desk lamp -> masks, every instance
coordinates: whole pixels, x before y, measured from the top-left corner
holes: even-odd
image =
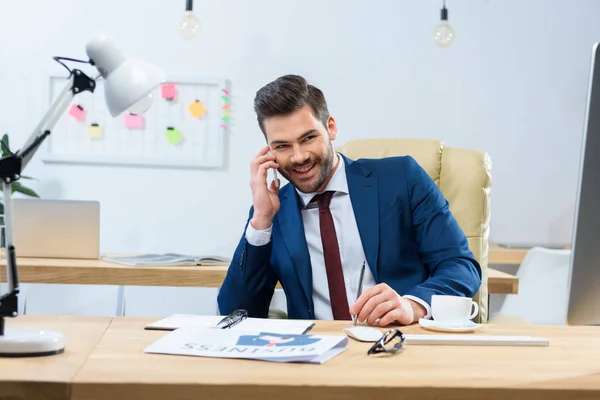
[[[16,317],[18,313],[18,301],[19,287],[16,260],[16,252],[13,243],[13,227],[11,197],[11,184],[21,178],[21,173],[43,141],[48,136],[75,96],[85,91],[94,92],[96,85],[96,81],[78,69],[70,69],[63,61],[86,63],[96,67],[99,73],[96,79],[101,77],[104,81],[106,103],[111,116],[115,117],[127,110],[138,114],[146,111],[152,103],[151,91],[165,81],[165,74],[158,68],[142,60],[125,58],[108,37],[99,35],[87,43],[86,50],[89,61],[60,57],[53,58],[69,71],[66,86],[54,101],[22,149],[0,159],[0,179],[2,179],[5,202],[5,226],[8,292],[0,296],[0,357],[20,357],[50,355],[61,353],[66,345],[64,335],[55,331],[28,329],[5,329],[5,317]]]

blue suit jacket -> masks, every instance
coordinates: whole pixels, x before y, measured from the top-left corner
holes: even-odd
[[[481,285],[481,268],[468,247],[466,238],[449,210],[447,202],[434,182],[412,157],[407,156],[372,159],[351,160],[344,156],[349,193],[364,250],[376,283],[386,283],[401,295],[413,295],[430,303],[432,294],[440,294],[473,297]],[[315,319],[312,295],[312,272],[297,192],[290,183],[279,190],[280,208],[273,221],[271,242],[263,246],[251,246],[245,238],[245,228],[218,296],[218,304],[221,314],[226,314],[243,307],[254,317],[266,317],[277,281],[281,282],[286,296],[289,319]],[[253,215],[251,207],[246,227]]]

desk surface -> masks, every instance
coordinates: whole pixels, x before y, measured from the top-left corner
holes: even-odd
[[[528,335],[549,338],[550,347],[493,347],[407,346],[403,353],[390,357],[377,358],[365,355],[370,344],[350,340],[349,348],[323,365],[296,364],[149,354],[142,353],[145,347],[168,332],[143,330],[144,325],[158,318],[115,317],[97,342],[98,333],[106,324],[106,320],[86,317],[48,317],[22,316],[8,322],[9,327],[33,326],[61,329],[69,338],[65,354],[37,359],[0,359],[0,398],[6,397],[7,389],[18,394],[53,381],[62,386],[49,385],[40,399],[66,399],[64,388],[69,388],[72,400],[131,399],[157,400],[172,399],[266,399],[283,397],[287,400],[332,398],[391,399],[404,395],[422,399],[506,399],[515,400],[535,398],[554,399],[562,398],[579,399],[600,397],[600,327],[560,327],[487,325],[476,334],[501,335]],[[347,322],[318,321],[313,333],[341,334]],[[416,325],[400,328],[406,333],[428,333]]]
[[[517,266],[520,265],[528,251],[531,249],[527,248],[506,248],[494,243],[490,243],[489,247],[488,256],[488,265],[513,265]]]
[[[64,353],[56,356],[33,358],[0,359],[0,399],[19,399],[59,400],[68,398],[70,389],[69,384],[77,372],[83,365],[111,322],[111,317],[28,316],[21,316],[14,319],[10,318],[6,320],[7,329],[16,328],[57,330],[65,335],[68,348]]]
[[[79,284],[150,286],[209,287],[220,287],[227,273],[228,264],[224,264],[208,266],[128,266],[100,260],[57,259],[42,258],[17,258],[19,282],[24,283]],[[492,294],[518,294],[518,277],[489,268],[488,273],[488,291]],[[6,281],[4,268],[2,268],[2,280]],[[0,265],[5,265],[6,261],[2,259]]]

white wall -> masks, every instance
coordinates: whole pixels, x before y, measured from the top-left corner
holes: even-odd
[[[264,142],[251,107],[254,93],[264,84],[282,74],[298,72],[323,89],[340,129],[338,142],[367,137],[416,137],[441,139],[449,145],[483,149],[490,153],[493,163],[492,241],[558,243],[570,241],[591,47],[600,38],[599,1],[472,0],[447,1],[457,39],[449,50],[433,46],[432,32],[439,19],[441,1],[257,0],[197,0],[195,7],[204,29],[199,38],[190,42],[178,37],[178,24],[183,12],[185,1],[133,0],[57,0],[3,1],[0,16],[0,133],[9,132],[15,149],[24,142],[44,111],[48,100],[41,97],[48,71],[59,71],[51,56],[85,57],[85,43],[97,30],[109,33],[127,54],[150,59],[172,74],[224,77],[232,81],[233,121],[227,168],[223,171],[182,170],[44,165],[38,156],[26,171],[40,180],[32,184],[44,198],[98,199],[102,206],[102,252],[166,251],[231,254],[241,234],[250,202],[248,162]]]

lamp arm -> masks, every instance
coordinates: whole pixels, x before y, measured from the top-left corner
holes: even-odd
[[[62,91],[50,107],[21,150],[17,151],[16,155],[20,155],[22,162],[22,169],[24,169],[31,159],[39,146],[44,139],[50,132],[60,118],[64,113],[74,97],[78,94],[84,91],[88,91],[93,92],[96,86],[95,81],[78,69],[74,69],[68,79],[67,83]]]
[[[0,159],[0,179],[2,180],[4,197],[4,214],[6,261],[7,292],[0,297],[0,335],[4,335],[4,317],[16,317],[18,313],[18,300],[19,286],[16,261],[16,253],[13,241],[12,196],[12,183],[20,179],[22,171],[29,162],[44,140],[48,136],[75,96],[84,91],[93,92],[96,86],[95,81],[79,70],[74,69],[69,77],[65,87],[48,110],[23,147],[15,153],[6,156]]]

